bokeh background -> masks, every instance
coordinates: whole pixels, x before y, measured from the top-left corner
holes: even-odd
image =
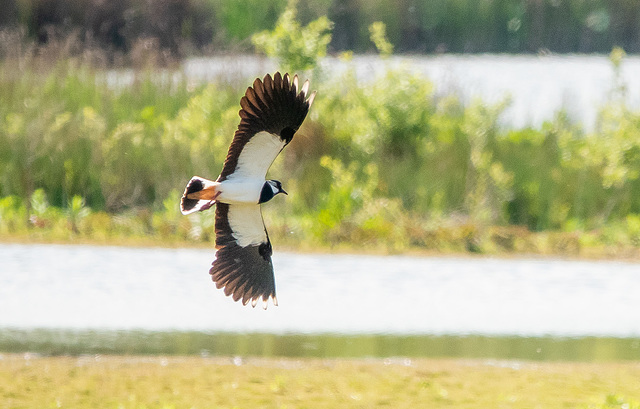
[[[287,2],[147,1],[60,1],[6,1],[2,18],[2,113],[0,171],[0,232],[19,237],[42,236],[46,240],[131,238],[154,241],[212,241],[208,218],[181,218],[175,206],[185,180],[193,174],[217,175],[236,124],[237,102],[252,78],[277,69],[308,76],[321,95],[297,139],[271,171],[300,194],[274,205],[272,234],[288,246],[371,248],[386,251],[418,250],[616,255],[634,255],[640,235],[638,165],[638,60],[632,55],[639,43],[638,6],[635,1],[512,1],[356,2]]]
[[[0,407],[8,407],[376,407],[553,407],[638,408],[640,347],[640,87],[640,0],[557,0],[297,0],[1,0],[0,13]],[[178,205],[183,188],[192,175],[216,178],[237,125],[240,98],[254,79],[279,70],[308,78],[318,94],[306,121],[267,175],[281,181],[290,195],[262,207],[273,247],[279,306],[264,311],[235,304],[211,283],[207,271],[215,253],[212,213],[181,216]]]

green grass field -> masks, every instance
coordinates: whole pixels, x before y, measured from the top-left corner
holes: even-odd
[[[327,360],[309,359],[256,358],[250,359],[230,358],[119,356],[42,357],[27,355],[0,355],[0,408],[284,408],[550,408],[640,408],[640,363],[536,363],[524,361],[375,359],[367,360],[331,359]]]

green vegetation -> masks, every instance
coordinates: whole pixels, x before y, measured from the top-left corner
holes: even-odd
[[[639,389],[640,368],[635,364],[574,364],[463,360],[410,360],[402,359],[366,360],[258,359],[191,357],[126,357],[112,356],[42,357],[27,355],[4,355],[0,361],[0,408],[46,408],[50,407],[99,408],[320,408],[334,407],[349,408],[485,408],[494,407],[517,408],[586,408],[607,409],[620,408],[637,409]]]
[[[304,24],[326,15],[335,23],[335,35],[331,44],[332,51],[353,50],[357,52],[373,52],[367,28],[378,20],[386,25],[389,38],[399,52],[513,52],[517,53],[547,50],[554,52],[607,52],[617,45],[636,54],[640,49],[639,27],[640,21],[636,18],[639,2],[635,0],[441,0],[419,1],[381,0],[373,2],[358,0],[299,0],[299,17]],[[56,0],[5,0],[0,18],[0,28],[20,26],[26,29],[30,37],[46,43],[57,35],[76,33],[88,43],[123,52],[135,50],[152,38],[163,49],[179,56],[214,49],[251,50],[251,35],[272,28],[287,5],[287,0],[126,0],[114,1]]]
[[[296,1],[290,1],[289,5],[277,22],[276,27],[273,31],[266,30],[256,34],[252,37],[252,41],[256,48],[269,56],[275,57],[284,72],[300,72],[316,68],[320,59],[326,56],[326,50],[331,38],[330,32],[333,24],[324,16],[310,23],[305,27],[301,27],[296,18]]]
[[[611,56],[614,79],[610,100],[604,103],[595,132],[586,133],[562,112],[539,128],[505,129],[498,122],[509,101],[490,106],[479,100],[465,105],[455,95],[437,96],[430,81],[407,68],[389,69],[379,77],[358,81],[352,68],[330,81],[313,68],[326,52],[331,22],[323,18],[304,26],[295,21],[295,8],[288,8],[273,31],[254,37],[268,55],[290,68],[307,69],[319,96],[301,130],[271,170],[271,176],[282,180],[293,195],[264,206],[273,242],[298,249],[323,248],[368,250],[502,253],[524,252],[548,254],[637,256],[640,243],[640,116],[625,105],[625,89],[619,74],[624,51],[615,48]],[[79,58],[66,52],[75,45],[71,42],[40,47],[31,43],[5,42],[0,67],[0,233],[6,239],[61,241],[171,243],[212,242],[212,217],[204,213],[183,218],[177,208],[183,184],[194,174],[216,177],[238,121],[238,102],[244,87],[235,90],[221,82],[194,85],[177,70],[148,68],[123,71],[98,70],[92,62],[100,57],[89,50]],[[371,39],[384,56],[392,50],[383,24],[375,23],[370,28]],[[131,84],[118,85],[114,78],[131,78]],[[144,61],[158,61],[151,50]]]

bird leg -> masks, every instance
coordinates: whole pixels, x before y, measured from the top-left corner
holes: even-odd
[[[220,194],[222,192],[216,192],[213,198],[207,203],[201,207],[200,211],[206,210],[212,207],[215,203],[217,198]]]

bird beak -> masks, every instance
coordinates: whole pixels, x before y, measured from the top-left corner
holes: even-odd
[[[288,195],[288,194],[284,189],[280,188],[280,192],[286,195]]]

